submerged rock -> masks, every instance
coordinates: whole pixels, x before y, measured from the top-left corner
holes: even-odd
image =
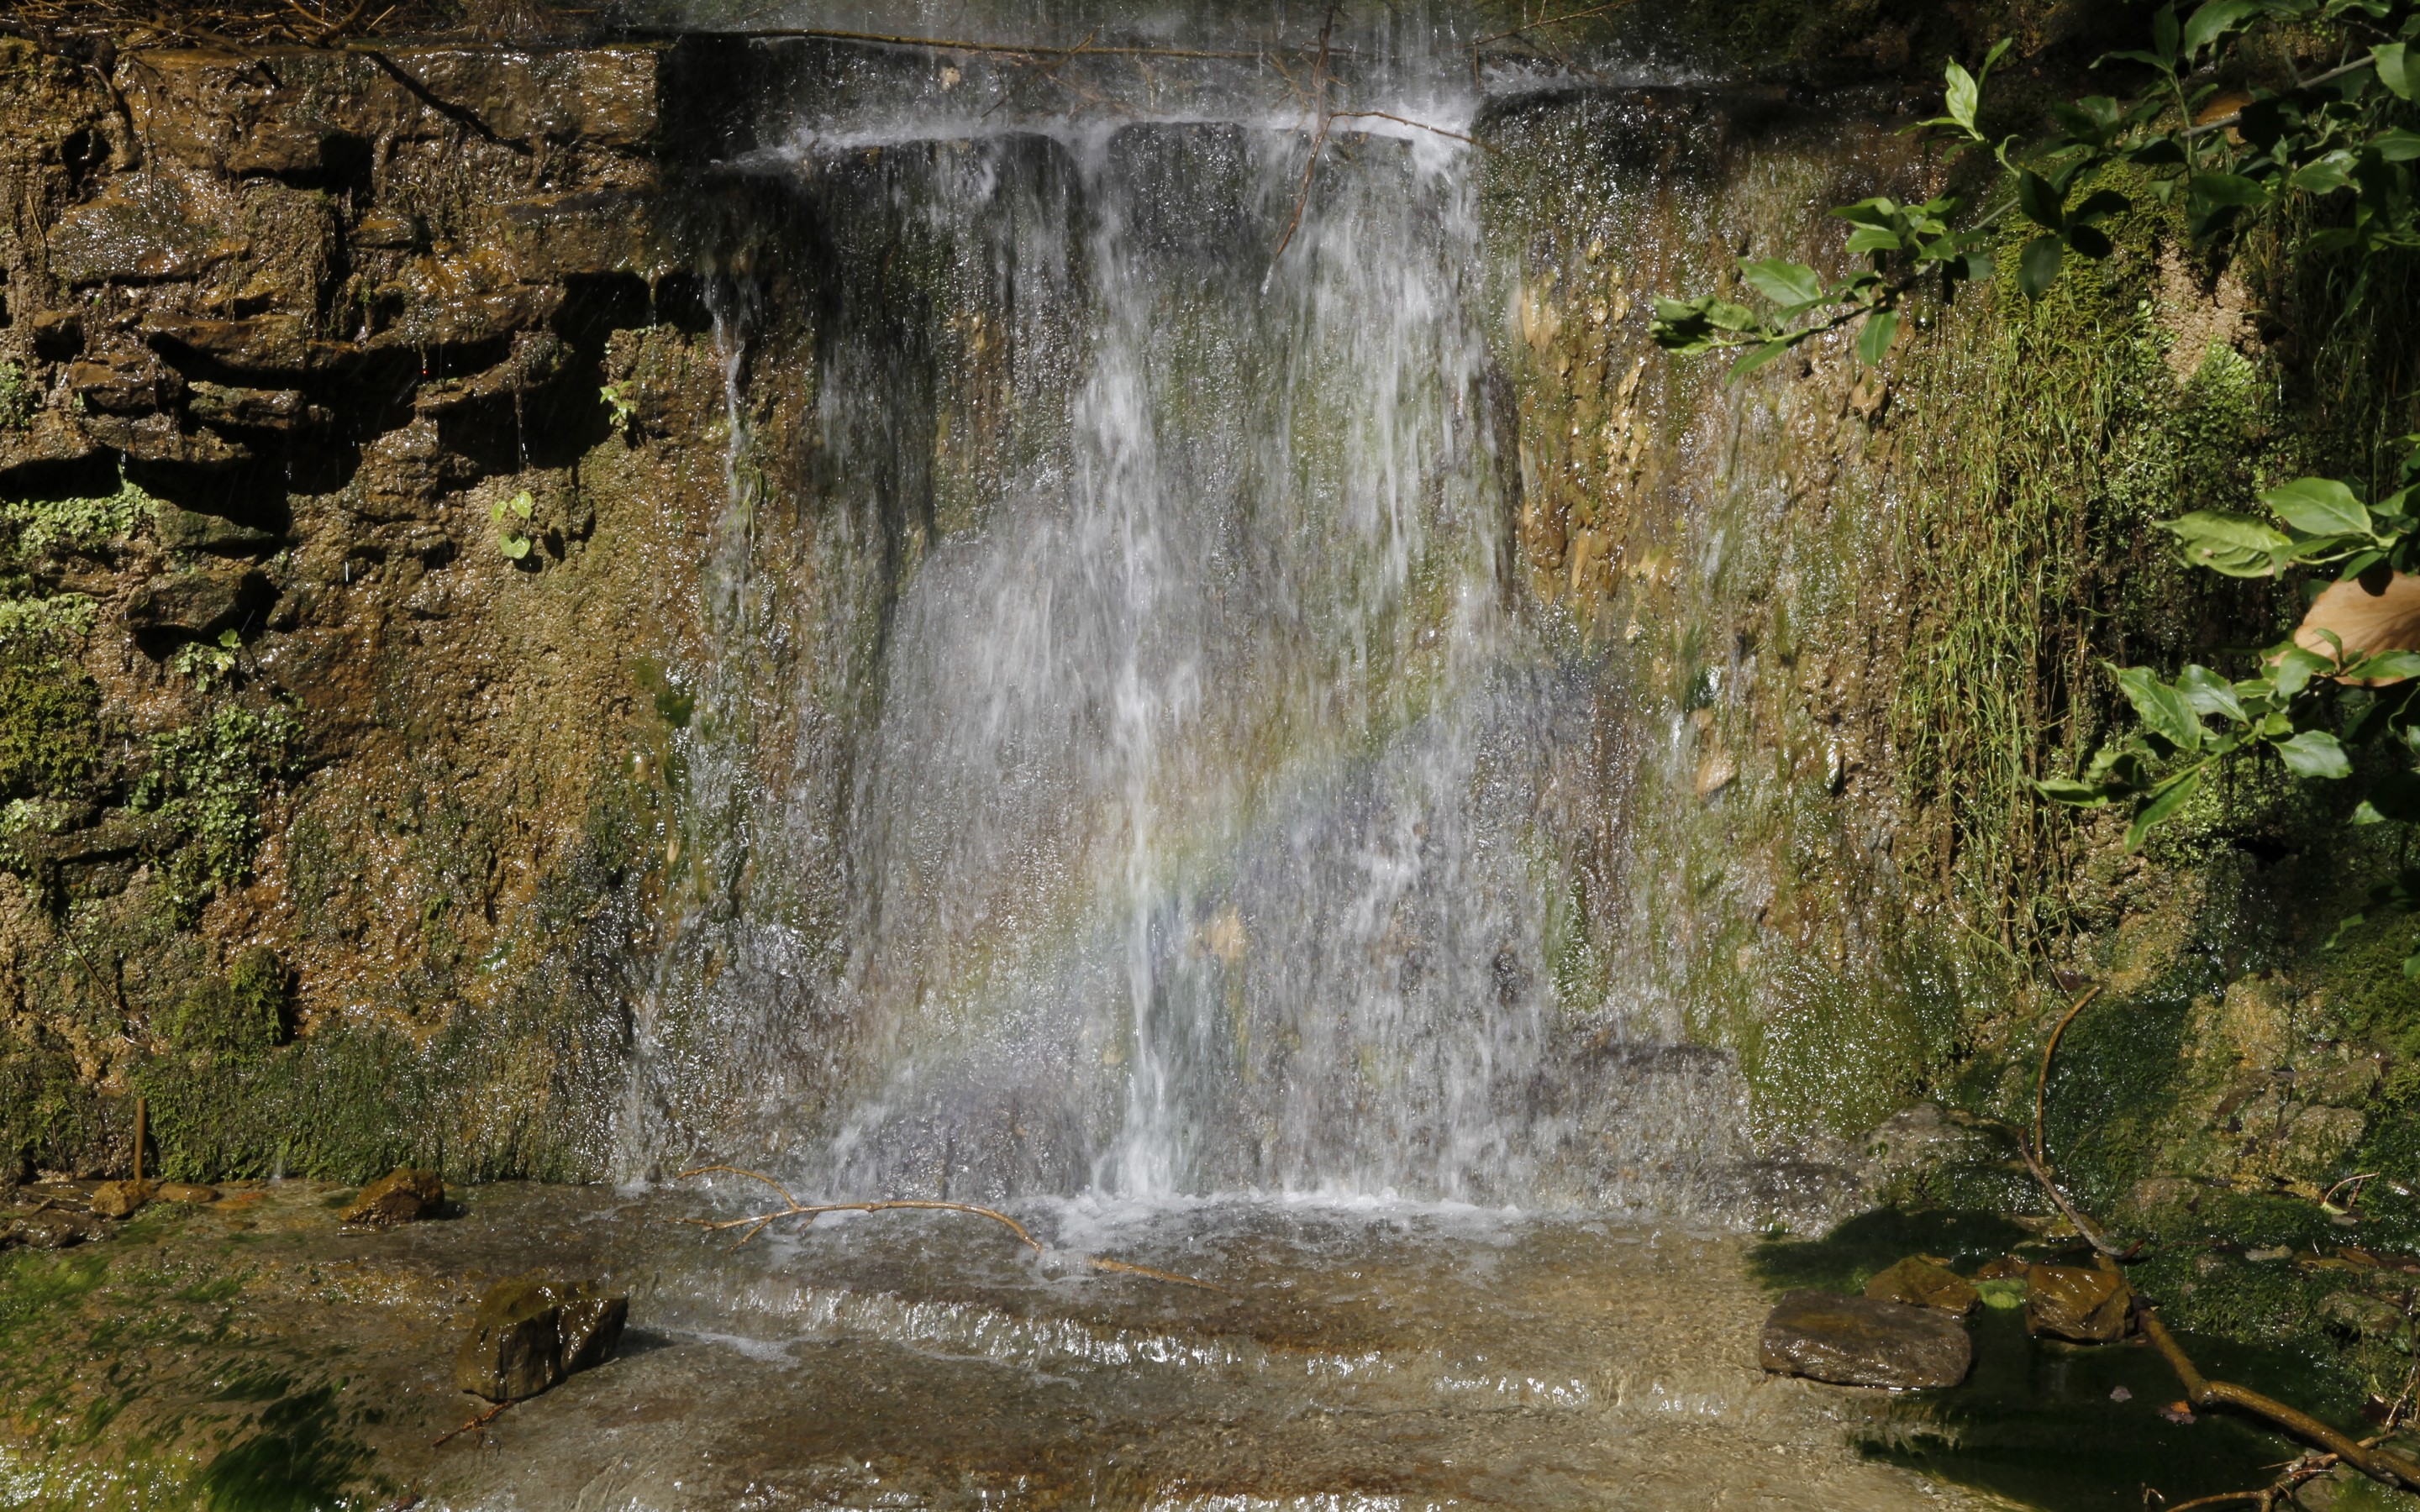
[[[126,1218],[137,1211],[156,1195],[154,1184],[147,1180],[120,1180],[101,1183],[89,1197],[92,1212],[107,1218]]]
[[[1868,1298],[1933,1308],[1963,1317],[1974,1310],[1980,1297],[1976,1287],[1945,1267],[1919,1256],[1907,1257],[1870,1279],[1864,1291]]]
[[[101,1226],[88,1215],[45,1207],[33,1209],[0,1210],[0,1249],[19,1246],[54,1251],[97,1236]]]
[[[1972,1342],[1962,1325],[1937,1309],[1867,1297],[1852,1298],[1807,1290],[1789,1292],[1768,1316],[1761,1339],[1761,1365],[1767,1369],[1835,1383],[1903,1389],[1954,1385],[1964,1378],[1972,1363]]]
[[[532,1275],[499,1283],[483,1297],[471,1334],[458,1351],[456,1377],[458,1388],[497,1402],[538,1396],[572,1374],[602,1364],[613,1355],[627,1319],[628,1297],[601,1295],[584,1284],[550,1280]]]
[[[154,1195],[160,1200],[183,1204],[206,1204],[217,1202],[221,1196],[217,1189],[207,1185],[180,1182],[167,1182],[160,1185]]]
[[[444,1199],[442,1181],[434,1170],[402,1167],[362,1189],[354,1202],[339,1214],[342,1223],[381,1227],[418,1220],[431,1215],[441,1208]]]
[[[2086,1342],[2109,1342],[2124,1336],[2130,1325],[2131,1292],[2121,1276],[2095,1268],[2035,1264],[2026,1270],[2026,1321],[2029,1332]]]

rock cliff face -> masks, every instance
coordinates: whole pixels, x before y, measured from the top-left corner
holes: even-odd
[[[602,1068],[617,1062],[659,832],[670,698],[657,668],[695,628],[696,566],[721,505],[721,374],[699,293],[667,227],[657,50],[146,54],[108,89],[90,69],[0,42],[0,1166],[90,1170],[123,1162],[133,1093],[150,1096],[163,1170],[367,1169],[433,1137],[449,1167],[575,1175],[601,1168]]]

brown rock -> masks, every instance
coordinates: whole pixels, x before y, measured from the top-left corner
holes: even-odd
[[[592,1287],[530,1275],[497,1284],[483,1298],[471,1333],[458,1351],[457,1382],[460,1388],[495,1401],[516,1400],[539,1394],[575,1373],[610,1359],[627,1319],[628,1297],[600,1295]]]
[[[2121,1276],[2095,1268],[2034,1264],[2024,1273],[2027,1286],[2026,1320],[2029,1332],[2087,1342],[2109,1342],[2124,1336],[2130,1324],[2131,1293]]]
[[[1974,1310],[1980,1297],[1973,1285],[1944,1267],[1920,1257],[1907,1257],[1872,1278],[1865,1288],[1866,1297],[1933,1308],[1963,1317]]]
[[[346,1224],[385,1226],[422,1219],[434,1213],[444,1202],[443,1185],[437,1172],[408,1167],[399,1169],[362,1189],[353,1203],[342,1211],[339,1218]]]
[[[133,593],[125,610],[129,623],[142,628],[177,629],[202,636],[236,626],[253,612],[264,609],[275,595],[266,576],[239,563],[210,563],[156,578]]]
[[[218,1201],[220,1195],[215,1188],[206,1185],[179,1182],[168,1182],[160,1185],[154,1195],[160,1200],[183,1204],[206,1204]]]
[[[1761,1339],[1761,1365],[1767,1369],[1837,1383],[1902,1389],[1953,1385],[1964,1378],[1972,1364],[1972,1343],[1963,1326],[1938,1310],[1869,1298],[1849,1298],[1807,1290],[1789,1292],[1768,1316]]]
[[[132,1215],[157,1194],[153,1184],[146,1180],[102,1182],[90,1196],[91,1210],[99,1216],[122,1219]]]
[[[50,1250],[63,1248],[94,1237],[101,1230],[99,1222],[88,1216],[54,1208],[0,1210],[0,1249],[20,1245],[31,1248]]]

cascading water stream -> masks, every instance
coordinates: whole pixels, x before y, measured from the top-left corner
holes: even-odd
[[[724,318],[736,395],[771,371],[806,369],[811,401],[783,412],[734,398],[733,502],[712,592],[722,608],[716,664],[694,671],[701,716],[684,737],[699,893],[641,1021],[642,1063],[623,1136],[634,1169],[704,1151],[777,1169],[814,1190],[989,1199],[1078,1191],[1140,1198],[1250,1190],[1555,1204],[1659,1196],[1637,1172],[1732,1159],[1735,1090],[1721,1064],[1697,1058],[1626,1097],[1601,1095],[1608,1005],[1559,997],[1550,917],[1567,840],[1547,813],[1557,750],[1587,748],[1586,703],[1519,609],[1509,536],[1517,484],[1492,335],[1508,318],[1481,225],[1475,88],[1450,69],[1361,69],[1314,97],[1381,114],[1336,120],[1315,168],[1301,82],[1247,70],[1180,89],[1157,78],[1100,107],[1033,115],[1030,67],[899,59],[808,42],[817,88],[737,167],[789,185],[827,245],[812,337],[793,339],[734,294]],[[1451,57],[1422,32],[1409,55]]]

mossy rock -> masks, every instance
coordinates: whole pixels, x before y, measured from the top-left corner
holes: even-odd
[[[286,966],[273,949],[264,946],[243,951],[225,975],[201,983],[172,1008],[163,1026],[167,1040],[181,1053],[239,1060],[256,1059],[289,1038],[290,980]]]

